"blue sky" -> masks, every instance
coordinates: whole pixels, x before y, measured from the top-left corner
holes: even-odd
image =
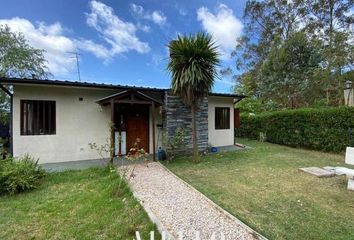
[[[236,42],[236,38],[241,35],[243,26],[241,19],[245,1],[199,1],[195,0],[183,1],[173,0],[159,1],[155,0],[147,1],[138,0],[134,1],[112,0],[107,1],[67,0],[56,1],[24,0],[3,1],[0,16],[0,24],[7,24],[14,31],[21,31],[33,47],[45,49],[49,67],[55,79],[77,80],[76,64],[74,56],[70,52],[77,50],[80,54],[80,68],[82,81],[158,87],[170,87],[170,77],[166,69],[168,58],[168,51],[166,47],[169,41],[179,34],[192,33],[203,30],[212,34],[218,45],[222,58],[221,68],[230,66],[235,70],[234,61],[230,58],[230,54]],[[214,92],[230,92],[233,83],[231,77],[218,78],[215,83]]]

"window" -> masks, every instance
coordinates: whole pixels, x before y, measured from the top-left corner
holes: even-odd
[[[21,104],[20,108],[21,114],[21,135],[48,135],[56,133],[56,105],[55,101],[48,101],[26,100],[21,100]]]
[[[216,107],[215,110],[215,129],[230,129],[230,108],[224,107]]]

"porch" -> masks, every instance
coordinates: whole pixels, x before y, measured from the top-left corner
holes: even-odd
[[[146,93],[133,89],[129,89],[100,99],[95,102],[104,107],[110,107],[111,118],[110,121],[112,124],[110,136],[112,146],[114,146],[114,153],[112,157],[127,155],[132,148],[139,149],[144,149],[145,152],[152,154],[154,160],[156,161],[157,135],[161,134],[162,129],[162,124],[156,124],[158,119],[161,123],[162,101],[161,96],[151,96]],[[157,130],[157,125],[160,127]]]

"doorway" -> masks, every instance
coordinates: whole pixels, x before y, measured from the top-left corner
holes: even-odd
[[[121,144],[124,144],[126,146],[119,146],[120,149],[126,149],[127,154],[130,150],[132,148],[144,149],[149,154],[149,105],[137,104],[118,104],[116,107],[115,125],[116,129],[120,136],[125,136],[126,139],[122,139]]]

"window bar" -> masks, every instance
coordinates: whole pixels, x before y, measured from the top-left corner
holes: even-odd
[[[46,130],[46,124],[45,120],[46,106],[47,104],[44,100],[42,103],[42,110],[43,108],[42,117],[42,132],[43,134],[47,134],[48,132]]]
[[[48,111],[48,131],[51,135],[52,133],[51,118],[52,117],[51,114],[52,107],[52,103],[49,103],[48,106],[49,106]]]
[[[36,129],[35,134],[40,134],[39,127],[39,109],[40,105],[38,104],[41,102],[37,101],[36,100],[37,110],[37,114],[36,125]]]

